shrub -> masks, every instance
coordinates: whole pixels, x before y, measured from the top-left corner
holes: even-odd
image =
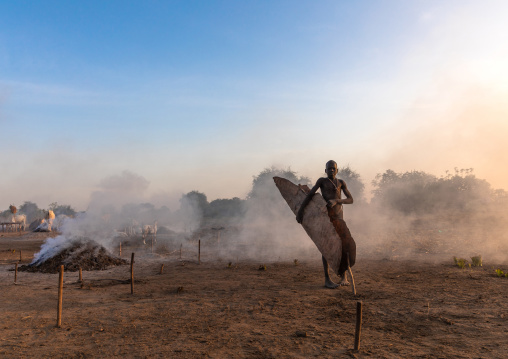
[[[468,263],[468,261],[466,259],[454,257],[454,261],[457,266],[462,269],[465,268]],[[470,264],[469,265],[470,267]]]
[[[482,265],[482,256],[480,255],[472,257],[471,256],[472,265],[474,266],[481,267]]]
[[[502,277],[506,275],[505,274],[501,269],[496,269],[495,271],[498,277]]]

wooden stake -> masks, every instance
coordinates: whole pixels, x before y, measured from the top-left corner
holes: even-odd
[[[198,244],[198,261],[200,265],[201,263],[200,256],[200,252],[201,242],[199,239]]]
[[[355,335],[354,350],[357,351],[359,350],[360,346],[361,327],[362,323],[362,302],[358,300],[356,308],[356,322]]]
[[[160,273],[162,276],[163,272],[164,264],[161,264]]]
[[[135,293],[134,292],[134,271],[133,267],[134,261],[134,253],[132,253],[131,258],[131,294]]]
[[[349,253],[347,253],[348,265],[348,272],[350,276],[352,292],[355,297],[356,295],[356,289],[353,274],[351,268],[349,264],[350,263],[349,258]]]
[[[61,327],[62,307],[63,299],[62,301],[63,293],[63,284],[64,266],[62,265],[60,266],[59,277],[58,300],[57,311],[57,323],[56,327],[60,328]]]
[[[20,249],[20,257],[19,262],[23,261],[22,260],[22,252]]]
[[[81,282],[83,282],[82,273],[82,269],[83,268],[79,267],[79,282],[83,283]]]
[[[17,281],[18,265],[18,263],[15,263],[15,274],[14,283],[18,282]]]
[[[119,246],[119,257],[121,257],[122,253],[122,244],[120,241]]]

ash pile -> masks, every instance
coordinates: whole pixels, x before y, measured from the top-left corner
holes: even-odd
[[[104,247],[93,241],[88,241],[84,242],[74,242],[71,247],[63,249],[49,258],[36,260],[28,265],[23,265],[17,269],[21,271],[49,273],[58,273],[61,265],[64,265],[64,270],[73,272],[78,271],[80,267],[84,270],[104,270],[112,266],[127,264],[126,260],[110,255]]]

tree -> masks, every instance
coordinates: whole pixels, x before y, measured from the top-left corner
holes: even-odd
[[[76,212],[70,205],[58,205],[58,203],[56,202],[52,202],[48,207],[48,209],[53,211],[55,215],[56,216],[60,215],[64,215],[72,217],[75,216]]]
[[[0,218],[4,219],[8,218],[12,218],[12,213],[10,209],[6,209],[8,210],[5,210],[1,212],[0,213]]]
[[[377,174],[372,183],[375,188],[373,192],[372,204],[381,205],[387,209],[391,209],[408,214],[418,212],[424,212],[430,210],[429,206],[432,207],[432,202],[429,198],[428,188],[429,184],[436,181],[436,177],[421,171],[410,171],[402,173],[397,173],[390,169],[382,174]]]
[[[27,223],[31,223],[33,220],[37,219],[41,219],[45,217],[45,212],[43,209],[39,209],[37,205],[37,204],[34,203],[29,201],[25,201],[19,208],[19,211],[27,216]]]
[[[399,173],[389,170],[382,174],[378,174],[372,183],[375,187],[372,203],[381,205],[387,209],[393,209],[406,214],[413,213],[432,213],[440,211],[463,211],[472,211],[483,203],[495,201],[497,192],[493,191],[489,183],[483,179],[479,179],[472,173],[473,169],[456,169],[454,174],[447,172],[446,176],[439,178],[421,171],[412,171]]]
[[[180,208],[177,215],[180,216],[180,219],[184,225],[184,231],[193,231],[200,227],[203,217],[207,211],[209,204],[207,198],[205,194],[198,191],[192,191],[188,193],[181,196],[180,203]]]
[[[235,218],[243,216],[245,213],[245,200],[241,200],[239,197],[235,197],[231,199],[217,199],[209,203],[207,214],[206,212],[206,217],[217,219]]]
[[[365,202],[365,193],[364,195],[365,186],[363,182],[360,177],[359,173],[351,169],[349,165],[338,168],[338,172],[337,177],[345,181],[354,199],[355,204],[361,204]]]
[[[56,216],[60,215],[64,215],[72,217],[76,215],[76,211],[69,205],[58,205],[53,211]]]
[[[253,179],[252,188],[247,197],[250,200],[258,198],[271,198],[277,195],[277,198],[281,197],[273,182],[273,177],[276,176],[287,179],[297,184],[308,185],[310,184],[310,179],[306,177],[302,176],[299,177],[296,172],[292,171],[290,168],[286,169],[282,169],[274,167],[266,168],[256,176]]]
[[[180,203],[184,205],[191,205],[203,215],[205,214],[208,208],[209,204],[207,198],[207,196],[203,193],[194,190],[186,194],[184,194],[180,200]]]
[[[289,180],[296,184],[309,185],[311,181],[306,177],[300,176],[295,172],[290,169],[283,169],[273,167],[265,169],[253,178],[252,188],[248,195],[246,203],[247,213],[248,217],[261,219],[272,226],[282,214],[286,214],[291,211],[275,185],[273,178],[275,176],[281,177]]]
[[[483,204],[487,204],[496,200],[496,191],[492,190],[491,186],[486,180],[477,178],[473,173],[473,169],[460,169],[455,168],[455,174],[450,174],[437,180],[428,186],[429,191],[429,195],[432,201],[437,204],[438,209],[450,211],[450,210],[461,211],[473,211]]]
[[[58,207],[58,203],[56,202],[51,202],[53,203],[49,204],[48,209],[53,211],[54,213],[57,207]]]

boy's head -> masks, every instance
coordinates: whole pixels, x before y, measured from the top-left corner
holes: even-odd
[[[329,178],[334,179],[338,171],[337,168],[337,164],[335,161],[331,160],[326,163],[326,165],[325,172]]]

